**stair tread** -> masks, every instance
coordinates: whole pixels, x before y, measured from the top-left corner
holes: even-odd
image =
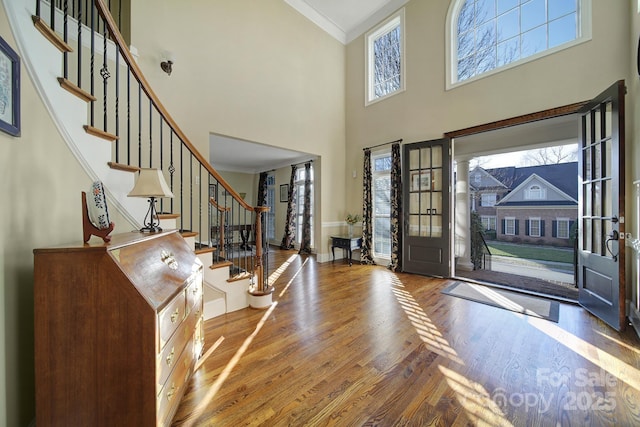
[[[214,247],[203,247],[205,248],[200,248],[195,250],[195,253],[198,254],[203,254],[215,252],[218,249]]]
[[[73,52],[73,48],[67,43],[54,31],[46,24],[44,20],[37,16],[33,15],[32,18],[34,25],[43,35],[46,38],[58,49],[62,52]]]
[[[233,282],[242,280],[246,279],[250,279],[252,276],[252,274],[248,272],[244,272],[236,275],[227,279],[227,282]]]
[[[107,162],[108,166],[112,169],[125,171],[128,172],[138,172],[140,169],[140,167],[133,166],[120,163],[112,162]]]
[[[218,261],[209,266],[210,269],[216,269],[225,267],[233,265],[232,262],[228,261]]]

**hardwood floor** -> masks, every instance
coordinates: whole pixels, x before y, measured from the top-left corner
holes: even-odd
[[[450,281],[392,272],[381,266],[348,265],[342,261],[318,264],[313,257],[300,256],[292,251],[275,251],[270,254],[276,289],[273,306],[266,310],[245,309],[209,320],[206,324],[206,344],[210,354],[194,376],[173,422],[177,426],[238,426],[242,425],[293,426],[427,425],[448,426],[484,425],[497,426],[640,425],[640,342],[631,328],[619,334],[576,305],[561,304],[559,324],[439,293]]]

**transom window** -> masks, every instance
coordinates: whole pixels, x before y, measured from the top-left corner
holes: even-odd
[[[451,6],[448,26],[450,24],[451,83],[461,82],[486,73],[514,64],[534,59],[540,56],[560,50],[590,38],[590,8],[591,0],[459,0]]]
[[[367,78],[366,105],[400,92],[404,90],[404,9],[402,9],[366,35],[367,61]]]

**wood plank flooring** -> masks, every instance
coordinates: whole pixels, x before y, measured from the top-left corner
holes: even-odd
[[[206,345],[210,354],[192,379],[174,420],[174,426],[458,426],[477,425],[500,426],[640,426],[640,342],[631,328],[619,334],[576,305],[561,304],[559,324],[439,293],[450,281],[392,272],[381,266],[352,265],[340,261],[318,264],[312,256],[300,256],[292,251],[272,251],[270,265],[275,284],[274,305],[266,310],[244,309],[206,321]]]

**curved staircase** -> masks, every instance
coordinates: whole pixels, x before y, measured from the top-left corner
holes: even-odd
[[[206,319],[247,307],[254,297],[271,299],[272,288],[267,283],[264,258],[267,252],[261,229],[261,215],[267,208],[249,206],[208,162],[189,140],[164,107],[145,78],[125,42],[112,15],[103,0],[85,1],[52,0],[54,7],[42,0],[3,0],[11,26],[26,68],[40,96],[68,146],[91,179],[103,181],[111,209],[116,208],[131,224],[138,225],[148,207],[147,200],[126,196],[134,185],[136,171],[143,167],[161,169],[176,198],[160,200],[159,218],[162,228],[180,230],[205,266],[204,315]],[[254,231],[254,249],[248,254],[240,240],[239,229]]]

